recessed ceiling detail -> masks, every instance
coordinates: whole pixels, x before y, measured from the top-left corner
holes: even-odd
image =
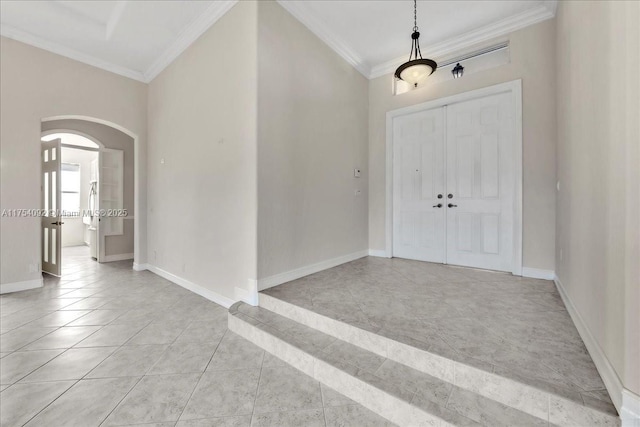
[[[0,4],[0,34],[7,37],[143,82],[151,81],[202,34],[236,4],[238,0],[156,1],[14,1],[2,0]],[[413,2],[409,0],[379,0],[375,1],[351,0],[332,1],[320,0],[277,0],[280,4],[366,77],[372,78],[393,72],[397,66],[406,61],[407,29],[411,24]],[[419,0],[418,27],[430,29],[421,36],[422,55],[440,59],[476,44],[495,38],[555,16],[556,0],[523,0],[515,1],[493,0]]]
[[[7,37],[143,82],[149,82],[154,78],[205,31],[236,4],[238,0],[196,1],[4,1],[0,2],[0,35]]]

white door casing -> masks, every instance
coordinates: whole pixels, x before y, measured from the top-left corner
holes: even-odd
[[[106,258],[106,236],[123,235],[123,217],[116,213],[124,208],[124,150],[106,148],[102,147],[99,155],[98,184],[99,188],[98,193],[98,204],[100,214],[98,220],[98,262],[105,262]]]
[[[393,111],[387,112],[386,201],[386,255],[506,271],[520,276],[522,269],[522,102],[521,81],[517,80]],[[431,247],[429,257],[417,246],[411,251],[396,246],[402,221],[396,221],[402,207],[396,206],[399,199],[397,192],[402,191],[401,174],[395,170],[399,162],[395,157],[399,128],[408,126],[402,117],[417,118],[435,114],[434,110],[442,111],[445,128],[442,139],[444,154],[442,173],[445,184],[441,191],[445,192],[443,199],[432,199],[434,205],[443,203],[443,220],[447,226],[441,227],[443,237],[441,251],[443,260],[439,261],[438,250]],[[426,174],[424,167],[430,165],[423,162],[421,173]],[[432,172],[439,173],[440,169],[434,165]],[[404,145],[405,141],[401,139],[399,145]],[[437,176],[430,182],[438,182]]]
[[[41,181],[42,187],[41,207],[43,211],[41,218],[41,232],[42,246],[41,259],[42,271],[57,276],[61,276],[61,233],[62,219],[60,210],[61,192],[61,150],[61,139],[41,142]]]
[[[395,256],[431,262],[445,262],[444,241],[445,236],[444,186],[444,113],[442,107],[397,117],[393,120],[394,156],[394,230],[393,251]]]
[[[447,109],[447,164],[446,168],[447,200],[446,262],[450,264],[504,271],[512,271],[513,233],[513,211],[514,179],[513,152],[511,93],[501,93],[442,107]]]

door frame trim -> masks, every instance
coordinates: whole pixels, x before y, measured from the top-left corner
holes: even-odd
[[[507,92],[511,92],[513,96],[513,122],[514,140],[513,161],[515,181],[514,196],[514,220],[512,266],[511,272],[515,275],[522,276],[523,236],[523,160],[522,107],[522,79],[507,82],[457,94],[386,112],[386,155],[385,182],[386,186],[385,199],[385,255],[389,258],[393,257],[393,118],[425,110],[443,107],[452,104]]]

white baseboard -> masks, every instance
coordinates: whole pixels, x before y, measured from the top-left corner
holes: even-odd
[[[147,270],[148,270],[174,283],[199,295],[226,308],[228,308],[236,302],[229,298],[228,298],[206,288],[202,286],[189,281],[188,280],[173,274],[151,264],[147,264]]]
[[[369,249],[369,256],[378,257],[389,258],[385,250],[379,250]]]
[[[18,282],[6,283],[0,285],[0,294],[4,294],[9,293],[16,292],[43,287],[43,278],[38,278],[40,279],[36,279]]]
[[[134,255],[133,253],[130,253],[126,254],[105,255],[101,261],[102,262],[110,262],[121,261],[125,260],[134,259]]]
[[[242,301],[253,306],[258,306],[258,281],[255,279],[248,279],[248,289],[237,287],[235,287],[235,296],[236,300]]]
[[[596,340],[593,336],[579,313],[566,292],[559,278],[555,276],[554,281],[567,310],[583,341],[592,359],[619,414],[621,414],[623,390],[623,386],[621,381],[605,354]]]
[[[622,422],[621,427],[640,427],[640,396],[628,390],[624,389],[622,393],[622,407],[620,411],[620,414]]]
[[[138,271],[143,271],[148,269],[148,264],[144,263],[138,263],[134,262],[133,265],[133,270]]]
[[[538,279],[551,280],[555,280],[555,272],[551,270],[538,269],[536,268],[522,267],[522,276],[525,277]]]
[[[368,256],[369,254],[369,250],[364,250],[339,257],[323,261],[310,265],[302,267],[258,280],[258,291],[264,290],[302,277],[327,269]]]

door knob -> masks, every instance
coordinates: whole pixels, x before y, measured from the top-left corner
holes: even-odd
[[[453,194],[449,193],[447,197],[450,199],[453,198]]]
[[[448,206],[449,208],[456,207],[458,206],[451,203],[449,203]]]
[[[442,194],[438,194],[437,197],[438,199],[442,199],[443,197],[443,195]]]
[[[437,203],[439,204],[432,206],[435,208],[442,208],[443,205],[441,203]]]

